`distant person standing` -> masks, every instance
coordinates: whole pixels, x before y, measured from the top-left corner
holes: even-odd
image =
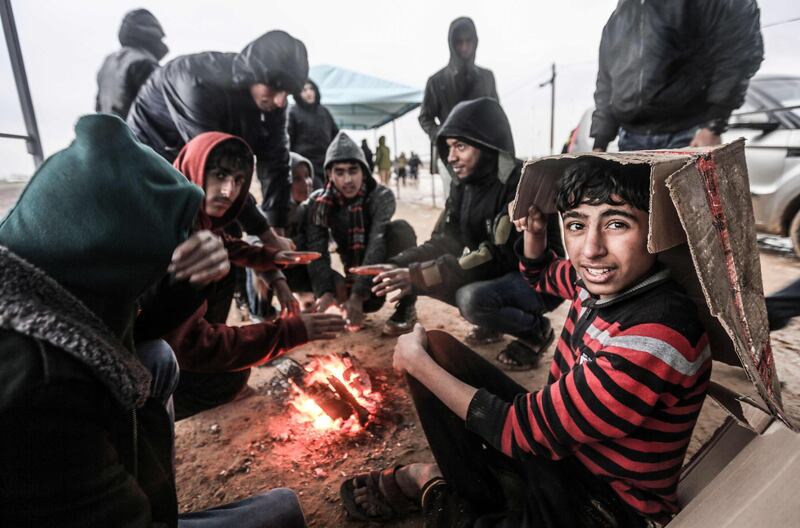
[[[324,172],[323,167],[327,148],[339,130],[330,113],[320,102],[321,98],[318,86],[309,78],[305,83],[299,97],[294,98],[296,104],[289,108],[287,129],[290,143],[290,150],[308,159],[312,164],[315,176],[313,185],[315,189],[324,186]]]
[[[410,156],[408,163],[409,167],[409,176],[415,183],[418,179],[418,175],[419,167],[422,163],[422,162],[418,155],[412,150]]]
[[[419,117],[419,123],[430,139],[432,147],[432,165],[438,157],[435,152],[436,138],[439,129],[455,106],[462,101],[476,99],[480,97],[490,97],[499,101],[494,76],[491,70],[474,65],[478,39],[476,30],[473,20],[467,17],[459,17],[450,24],[448,39],[450,58],[448,65],[441,69],[428,79]],[[440,170],[445,197],[449,195],[450,183],[452,176],[448,170]]]
[[[743,103],[750,79],[757,71],[763,59],[763,46],[759,22],[759,10],[755,0],[683,0],[667,2],[647,2],[636,0],[621,0],[603,30],[599,53],[599,64],[590,136],[594,138],[594,151],[603,151],[618,134],[620,151],[709,146],[721,144],[720,135],[726,130],[731,113]]]
[[[390,178],[392,166],[392,162],[390,150],[386,144],[386,140],[385,136],[380,136],[378,146],[376,149],[375,164],[377,165],[381,184],[385,186],[388,186]]]
[[[132,103],[141,87],[159,65],[159,61],[167,54],[168,48],[163,41],[165,34],[159,22],[152,13],[145,9],[137,9],[127,13],[123,19],[118,35],[121,48],[106,57],[97,75],[98,92],[96,98],[95,110],[99,112],[115,114],[125,119]]]
[[[365,158],[370,170],[370,173],[374,172],[375,163],[373,157],[373,153],[369,147],[366,139],[362,139],[361,146],[362,151],[364,154]]]
[[[406,182],[407,170],[408,161],[403,151],[400,155],[396,160],[397,179],[405,186]]]

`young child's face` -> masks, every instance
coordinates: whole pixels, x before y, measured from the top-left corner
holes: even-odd
[[[638,209],[627,204],[621,205],[602,204],[594,205],[583,203],[579,207],[565,211],[562,215],[564,226],[566,249],[568,256],[590,293],[603,299],[619,293],[632,286],[642,279],[655,263],[656,257],[647,252],[648,212]],[[612,195],[612,201],[622,201],[619,196]]]

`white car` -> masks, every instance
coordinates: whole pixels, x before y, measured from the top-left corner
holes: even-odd
[[[744,105],[730,118],[730,130],[723,135],[723,142],[728,142],[742,136],[746,139],[746,155],[755,220],[759,230],[771,234],[791,237],[795,252],[800,256],[800,77],[794,76],[762,75],[751,80]],[[568,143],[568,152],[583,152],[591,150],[593,142],[589,135],[593,108],[586,111]],[[609,145],[609,150],[616,150],[616,143]]]

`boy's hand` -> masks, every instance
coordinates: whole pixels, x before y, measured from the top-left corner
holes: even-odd
[[[292,240],[283,236],[283,229],[269,227],[259,237],[265,245],[276,248],[280,250],[292,251],[296,249],[296,246]]]
[[[413,375],[412,369],[423,365],[430,357],[427,352],[427,334],[424,328],[421,324],[417,323],[411,333],[404,334],[398,338],[395,348],[393,358],[393,368],[399,373],[408,373]]]
[[[287,281],[284,279],[274,280],[271,285],[274,290],[275,294],[280,305],[282,314],[295,315],[300,314],[300,305],[288,285]]]
[[[202,230],[194,233],[185,241],[177,247],[173,253],[171,262],[168,267],[167,271],[173,274],[176,280],[189,280],[190,284],[202,286],[221,279],[227,275],[230,270],[228,255],[221,238],[206,230]]]
[[[359,297],[355,295],[350,295],[346,301],[341,306],[345,313],[346,322],[348,327],[352,327],[356,330],[362,326],[364,319],[363,304],[363,300]]]
[[[326,292],[320,297],[316,301],[314,307],[314,311],[319,313],[323,313],[332,306],[339,306],[332,292]]]
[[[395,302],[412,292],[412,285],[409,268],[397,268],[392,270],[383,272],[377,275],[372,281],[377,285],[372,288],[372,292],[378,296],[385,296],[392,292],[397,291],[397,295],[389,299],[390,302]]]
[[[513,221],[514,226],[518,232],[523,232],[524,246],[524,252],[526,258],[535,259],[542,255],[546,249],[547,242],[546,238],[547,220],[544,214],[535,205],[531,205],[528,209],[528,215]]]
[[[332,339],[344,330],[345,322],[341,316],[335,314],[317,313],[311,314],[300,314],[300,317],[304,324],[309,341],[323,339]]]

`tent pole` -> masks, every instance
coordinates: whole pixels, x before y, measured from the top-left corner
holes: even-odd
[[[396,119],[393,119],[392,122],[393,138],[394,154],[394,158],[396,161],[399,155],[397,148]],[[397,199],[400,200],[400,187],[399,176],[396,176]]]

